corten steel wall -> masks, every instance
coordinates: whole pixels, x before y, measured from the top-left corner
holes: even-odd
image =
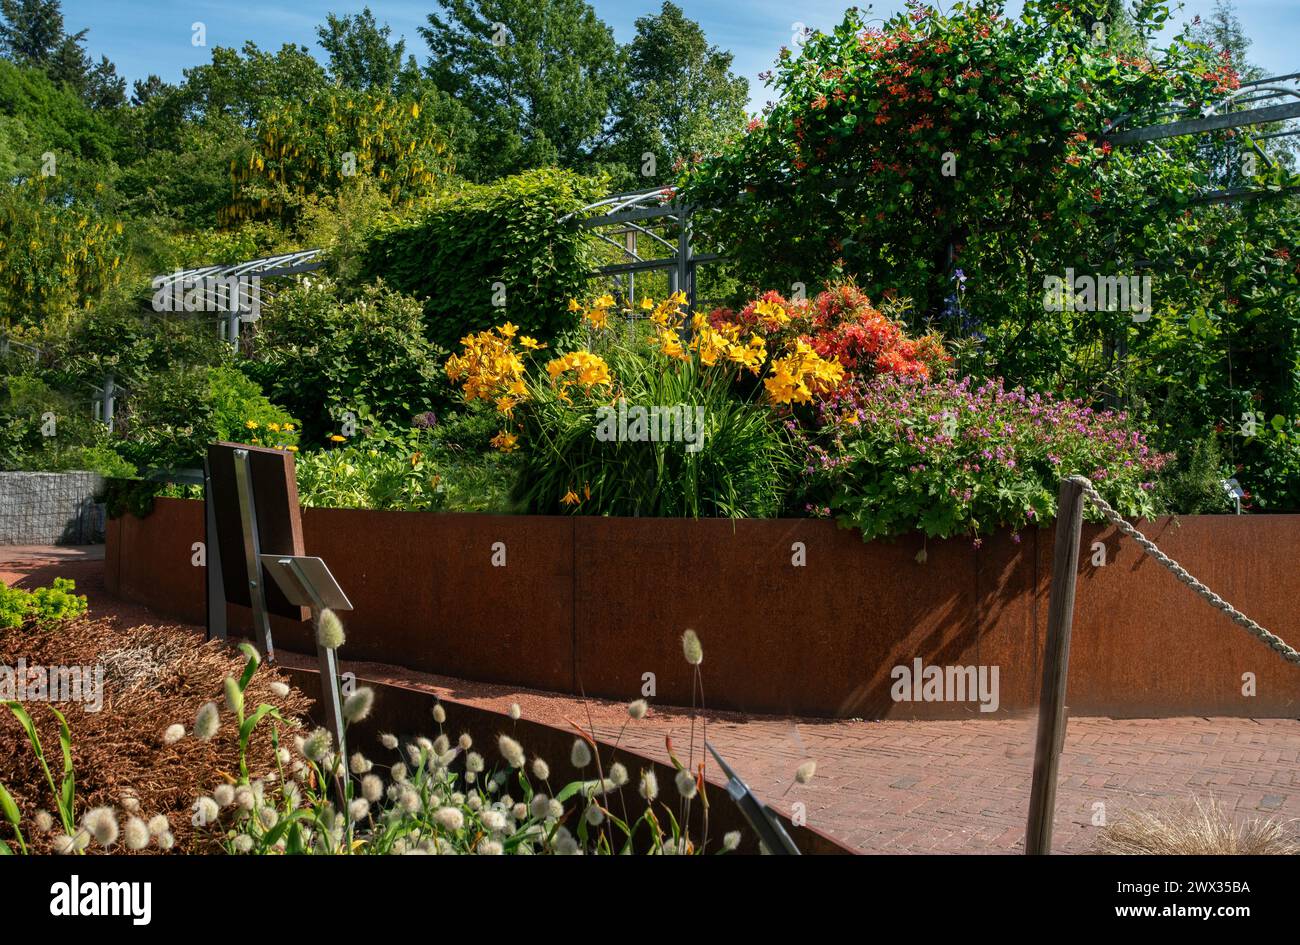
[[[690,705],[691,684],[678,641],[684,627],[697,629],[706,650],[703,672],[707,705],[741,711],[864,718],[993,718],[1036,709],[1051,576],[1052,530],[990,536],[977,551],[968,540],[928,541],[926,564],[916,564],[921,538],[863,544],[857,533],[815,520],[733,521],[496,516],[310,509],[303,512],[307,553],[324,557],[355,605],[348,622],[347,657],[464,678],[621,699],[640,695],[645,673],[654,673],[659,703]],[[1111,528],[1084,526],[1067,702],[1072,713],[1129,717],[1184,715],[1300,717],[1300,672],[1218,613]],[[1300,554],[1300,516],[1194,516],[1141,523],[1144,531],[1199,578],[1249,615],[1293,643],[1300,638],[1300,575],[1291,564]],[[203,568],[191,566],[192,543],[202,539],[202,503],[162,499],[146,520],[125,517],[109,526],[107,573],[110,591],[190,622],[204,622]],[[925,665],[998,666],[1000,710],[986,714],[969,702],[893,702],[891,669],[920,657]],[[306,626],[272,620],[278,647],[312,653]],[[506,567],[492,566],[493,544],[505,543]],[[248,627],[247,611],[231,608],[232,627]],[[1091,564],[1098,540],[1106,549],[1106,566]],[[792,565],[795,543],[802,543],[805,566]],[[1254,674],[1254,696],[1243,695],[1245,674]]]

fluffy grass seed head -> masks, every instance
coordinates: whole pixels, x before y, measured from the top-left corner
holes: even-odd
[[[688,629],[683,633],[682,640],[683,651],[687,663],[693,666],[699,666],[704,660],[702,646],[698,637],[694,630]]]
[[[382,780],[378,775],[372,774],[367,774],[362,779],[361,784],[362,794],[365,799],[373,804],[378,802],[383,797],[383,784]]]
[[[163,734],[163,741],[167,746],[175,743],[185,736],[185,731],[184,726],[178,723],[175,723],[167,727]]]
[[[38,831],[42,833],[47,833],[53,828],[53,817],[48,811],[42,810],[38,810],[34,816],[34,822]]]
[[[523,749],[519,742],[506,735],[498,735],[498,748],[503,757],[512,768],[523,768],[526,762],[526,757]]]
[[[638,699],[628,704],[627,709],[629,717],[636,720],[644,719],[648,712],[648,702],[644,699]]]
[[[213,790],[212,797],[220,807],[228,807],[234,802],[235,794],[234,786],[226,783],[221,783]]]
[[[609,769],[609,780],[614,788],[620,788],[628,783],[629,777],[626,767],[621,762],[614,762]]]
[[[723,851],[728,852],[736,850],[739,846],[741,838],[741,833],[737,829],[724,834],[722,845]]]
[[[573,766],[579,769],[584,768],[592,762],[592,756],[590,748],[584,739],[578,738],[574,741],[571,751],[570,759]]]
[[[223,684],[226,705],[231,712],[237,715],[242,714],[244,703],[244,697],[237,680],[232,677],[226,677]]]
[[[197,713],[193,731],[196,737],[205,741],[211,739],[217,732],[220,726],[219,711],[215,702],[209,701],[202,706]]]
[[[280,698],[288,696],[291,690],[289,685],[280,681],[273,681],[269,687],[272,694]]]
[[[657,798],[659,789],[656,774],[651,770],[647,769],[642,771],[638,792],[642,798],[648,802],[652,802]]]
[[[531,770],[535,778],[541,781],[547,781],[550,773],[549,766],[543,758],[537,757],[532,761]]]
[[[460,831],[464,825],[464,815],[458,808],[445,806],[438,809],[434,815],[435,821],[444,829],[451,832]]]
[[[318,620],[317,631],[317,640],[320,646],[326,649],[336,650],[344,645],[346,639],[342,622],[338,616],[330,609],[326,608],[322,610]]]
[[[697,792],[697,785],[696,780],[689,770],[685,769],[680,769],[676,774],[674,779],[676,787],[680,795],[685,799],[690,799],[694,798]]]
[[[508,710],[508,715],[512,721],[518,721],[521,717],[521,709],[518,703],[512,703]]]
[[[317,727],[305,740],[303,746],[303,754],[308,760],[319,763],[323,760],[333,747],[332,738],[327,729]]]
[[[802,785],[806,785],[813,779],[816,769],[816,762],[812,759],[801,764],[797,769],[795,775],[796,782]]]
[[[357,689],[345,699],[342,708],[342,712],[346,722],[353,723],[359,722],[368,717],[374,704],[375,694],[373,688],[364,686]]]
[[[103,806],[92,809],[85,814],[82,821],[82,826],[94,839],[97,843],[106,848],[115,843],[119,835],[119,826],[115,812],[112,807]]]
[[[440,725],[446,722],[446,714],[445,710],[439,702],[433,706],[432,713],[435,722]]]
[[[369,773],[373,767],[373,763],[360,752],[355,752],[349,760],[349,769],[352,774],[359,776]]]
[[[146,823],[137,816],[131,816],[127,821],[123,830],[124,843],[129,850],[140,850],[147,846],[151,838],[150,832]]]

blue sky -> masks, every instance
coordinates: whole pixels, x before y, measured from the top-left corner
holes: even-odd
[[[367,3],[346,0],[189,0],[182,4],[164,4],[156,0],[64,0],[65,26],[70,32],[89,27],[87,47],[96,60],[103,53],[115,62],[120,73],[132,81],[155,72],[168,81],[179,81],[183,69],[208,60],[208,50],[191,45],[191,24],[198,20],[206,24],[208,45],[239,46],[250,38],[263,48],[276,49],[286,41],[306,45],[319,56],[315,30],[329,12],[340,14],[360,11]],[[789,44],[795,22],[826,29],[841,19],[848,0],[675,0],[688,16],[702,24],[711,42],[735,54],[735,70],[751,81],[751,106],[758,109],[768,97],[756,75],[770,66],[781,44]],[[1249,57],[1273,75],[1300,71],[1300,0],[1236,0],[1237,13],[1253,43]],[[423,61],[428,53],[416,30],[435,6],[434,0],[370,0],[376,18],[407,38],[407,49]],[[659,10],[660,0],[591,0],[598,13],[623,43],[633,36],[635,18]],[[1179,24],[1197,14],[1209,14],[1214,0],[1184,0],[1174,18]],[[875,0],[873,11],[887,15],[903,7],[901,0]]]

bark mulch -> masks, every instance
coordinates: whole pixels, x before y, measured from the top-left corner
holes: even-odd
[[[130,792],[139,799],[139,815],[146,820],[159,812],[168,816],[178,852],[201,852],[215,848],[213,838],[197,835],[191,823],[193,801],[223,782],[232,783],[239,775],[237,726],[223,699],[223,679],[241,674],[246,660],[236,649],[215,641],[206,642],[190,630],[173,626],[126,626],[114,620],[86,618],[49,628],[0,629],[0,666],[16,668],[21,657],[28,666],[103,666],[103,705],[98,712],[84,702],[51,703],[68,718],[76,777],[76,812],[78,819],[93,806],[114,805],[124,823],[120,798]],[[36,852],[47,852],[59,830],[55,801],[23,729],[9,711],[0,708],[0,778],[19,806],[28,843]],[[293,725],[304,718],[312,701],[294,688],[283,698],[272,693],[270,683],[288,678],[264,665],[257,670],[244,696],[248,713],[264,702],[274,705]],[[47,762],[58,784],[62,769],[57,720],[46,704],[29,700],[23,704],[37,726]],[[256,729],[249,747],[249,774],[255,778],[276,771],[269,718]],[[221,728],[209,742],[189,734],[200,706],[214,700],[221,710]],[[31,819],[39,809],[55,814],[55,833],[40,835]],[[184,725],[187,735],[172,745],[164,744],[163,733],[173,723]],[[291,747],[295,730],[280,727],[280,742]],[[0,818],[0,838],[13,841],[11,828]],[[112,852],[126,852],[119,839]],[[143,852],[159,852],[153,842]]]

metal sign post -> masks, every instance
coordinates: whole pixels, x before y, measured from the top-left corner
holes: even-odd
[[[220,547],[217,535],[216,507],[213,496],[212,473],[210,460],[205,455],[203,471],[205,518],[204,548],[207,627],[207,639],[227,639],[227,615]]]
[[[260,555],[259,560],[291,604],[310,607],[313,627],[318,625],[321,613],[326,608],[352,611],[352,605],[321,558],[309,556],[266,555]],[[321,685],[321,698],[328,728],[334,737],[341,766],[348,764],[336,650],[321,647],[317,633],[316,645]],[[340,772],[333,772],[341,809],[346,815],[346,798]]]
[[[243,533],[243,541],[254,627],[266,662],[274,663],[274,654],[264,589],[261,581],[260,546],[249,456],[247,449],[235,449],[234,454],[234,469]]]

